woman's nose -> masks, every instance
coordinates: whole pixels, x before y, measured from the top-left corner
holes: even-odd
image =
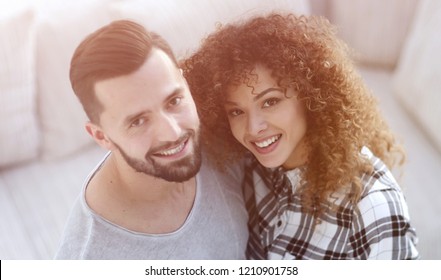
[[[249,115],[247,129],[248,134],[250,134],[252,136],[257,136],[268,128],[267,123],[264,117],[257,113],[254,113]]]

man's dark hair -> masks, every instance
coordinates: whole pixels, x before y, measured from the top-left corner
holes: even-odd
[[[102,105],[97,98],[94,88],[97,82],[103,80],[130,74],[140,68],[144,63],[154,47],[165,52],[177,66],[177,61],[170,46],[162,37],[155,33],[147,31],[143,26],[134,22],[127,20],[117,20],[97,30],[84,39],[84,40],[77,48],[71,60],[70,73],[70,79],[72,87],[76,95],[79,99],[90,121],[95,123],[99,123],[99,117],[103,109]]]

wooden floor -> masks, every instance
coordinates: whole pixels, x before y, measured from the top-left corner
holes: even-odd
[[[58,163],[49,163],[47,167],[50,172],[45,180],[37,181],[31,186],[0,188],[0,259],[52,259],[70,208],[81,187],[84,180],[88,173],[103,155],[103,151],[96,149],[91,149],[88,156],[81,155],[74,159],[77,163],[79,169],[74,173],[82,175],[56,174],[59,169]],[[413,122],[390,94],[383,94],[391,90],[383,87],[388,84],[380,81],[389,78],[387,73],[362,71],[363,75],[373,90],[377,93],[384,113],[390,124],[404,142],[408,152],[408,161],[401,179],[402,184],[409,206],[412,219],[420,240],[418,246],[422,259],[441,259],[441,220],[439,216],[441,212],[441,154],[434,148],[421,131],[418,125]],[[14,176],[14,180],[21,180],[16,176],[23,176],[23,170],[18,174],[7,174],[11,177],[0,177],[1,181]],[[31,166],[25,172],[30,176],[41,170]],[[47,188],[48,182],[58,188]]]

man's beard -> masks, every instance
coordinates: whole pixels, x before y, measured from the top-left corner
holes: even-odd
[[[154,150],[163,150],[177,145],[187,138],[193,140],[193,153],[177,161],[163,165],[155,161],[152,151],[148,151],[145,156],[145,161],[139,160],[129,156],[123,149],[113,142],[129,166],[138,172],[144,173],[148,175],[163,179],[170,182],[184,182],[194,177],[199,171],[202,162],[199,138],[194,131],[189,131],[177,141],[172,143],[168,143],[161,146],[161,148]]]

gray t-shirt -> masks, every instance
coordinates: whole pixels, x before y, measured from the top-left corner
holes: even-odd
[[[241,183],[244,172],[238,167],[228,169],[228,175],[221,173],[210,166],[205,158],[200,171],[196,177],[196,194],[193,207],[184,224],[177,230],[171,233],[163,234],[148,234],[131,231],[112,223],[95,213],[87,204],[85,198],[85,191],[88,183],[103,163],[105,158],[88,177],[82,191],[71,212],[63,234],[61,244],[55,258],[60,259],[214,259],[244,259],[248,236],[247,223],[247,215],[242,196]]]

